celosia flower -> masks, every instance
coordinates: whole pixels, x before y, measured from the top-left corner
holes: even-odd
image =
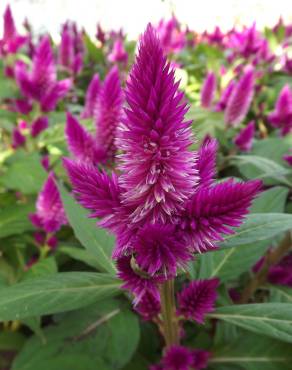
[[[205,32],[204,37],[204,39],[206,39],[208,43],[217,45],[222,46],[224,46],[224,39],[225,35],[224,34],[221,30],[217,25],[212,33]]]
[[[209,71],[204,81],[201,92],[201,103],[202,107],[206,108],[210,108],[212,104],[216,90],[216,77],[215,73]]]
[[[108,60],[111,62],[117,62],[127,64],[128,59],[128,55],[124,47],[123,41],[120,39],[118,39],[114,41],[113,47],[111,52],[108,56]]]
[[[15,111],[16,111],[24,115],[26,115],[30,113],[32,109],[32,103],[26,99],[16,99],[13,101],[12,110]]]
[[[281,129],[281,134],[286,135],[292,131],[292,92],[289,85],[285,85],[281,91],[277,100],[275,108],[273,112],[269,114],[268,119],[271,124],[275,127]]]
[[[135,296],[134,303],[135,305],[139,303],[146,293],[153,295],[154,299],[160,301],[160,297],[158,288],[158,284],[163,282],[164,280],[163,276],[155,276],[151,277],[141,270],[139,268],[133,261],[131,256],[125,256],[117,260],[118,277],[124,281],[122,288],[130,290]]]
[[[150,275],[154,275],[158,272],[168,277],[175,276],[177,267],[186,267],[187,263],[192,257],[192,256],[181,236],[175,229],[174,225],[150,225],[145,226],[139,230],[137,237],[134,243],[134,250],[136,254],[136,259],[140,267]]]
[[[130,216],[131,222],[165,222],[175,213],[182,208],[183,202],[189,198],[198,180],[195,167],[196,156],[187,149],[192,144],[191,121],[184,121],[184,116],[188,109],[184,100],[184,94],[178,91],[179,83],[174,81],[174,72],[166,61],[158,39],[152,27],[149,25],[140,43],[139,54],[135,63],[132,68],[126,90],[126,99],[129,107],[125,111],[126,116],[123,123],[118,140],[119,148],[124,151],[119,168],[123,173],[119,178],[120,185],[123,189],[122,200],[125,205],[133,210]]]
[[[224,90],[221,96],[219,101],[216,105],[216,111],[224,111],[226,107],[233,90],[235,86],[236,85],[234,80],[231,80],[227,86]]]
[[[176,53],[180,51],[185,45],[186,41],[186,33],[181,30],[178,20],[173,15],[172,18],[166,21],[165,20],[161,20],[156,30],[159,36],[163,50],[167,53]]]
[[[225,110],[225,114],[224,118],[226,123],[231,126],[235,126],[241,123],[241,122],[245,117],[248,112],[253,97],[254,91],[254,73],[252,67],[246,69],[242,76],[236,85],[233,89],[229,99]]]
[[[30,215],[30,219],[34,226],[43,230],[48,233],[55,232],[59,230],[61,226],[66,224],[67,222],[66,216],[64,210],[59,192],[57,187],[55,181],[53,173],[50,173],[39,194],[37,199],[36,206],[36,213]]]
[[[47,117],[45,116],[41,116],[33,121],[31,127],[31,135],[32,137],[36,137],[43,131],[48,128],[49,124],[49,121]]]
[[[106,36],[105,33],[102,28],[99,22],[97,25],[97,29],[96,36],[97,40],[99,40],[102,45],[104,44],[106,40]]]
[[[283,157],[284,160],[291,166],[292,166],[292,154],[285,154]]]
[[[247,126],[242,129],[234,139],[235,144],[241,151],[245,151],[246,152],[251,150],[253,143],[254,136],[255,132],[255,125],[254,121],[250,121]]]
[[[21,146],[23,146],[26,140],[26,138],[21,132],[19,128],[14,128],[12,134],[12,147],[15,149]]]
[[[81,115],[81,118],[93,118],[94,112],[95,107],[97,103],[98,96],[100,89],[100,84],[99,75],[95,73],[87,89],[86,95],[85,98],[85,104],[84,109]]]
[[[65,160],[64,164],[70,177],[76,197],[83,206],[91,211],[90,217],[100,217],[99,225],[108,229],[117,236],[117,244],[112,256],[118,260],[120,275],[129,289],[141,300],[148,290],[152,294],[158,291],[158,279],[165,279],[170,276],[190,258],[189,247],[194,252],[205,251],[216,247],[216,243],[223,240],[223,235],[234,233],[233,227],[241,225],[252,200],[260,189],[260,182],[235,183],[231,180],[218,184],[214,181],[215,169],[216,142],[212,140],[206,141],[198,152],[189,152],[188,147],[193,143],[190,122],[184,120],[184,115],[188,109],[182,93],[178,91],[179,83],[174,81],[174,71],[170,69],[153,28],[149,25],[140,42],[139,54],[128,79],[126,91],[126,98],[128,106],[125,110],[125,117],[119,131],[117,146],[123,152],[120,157],[119,174],[110,176],[89,164]],[[163,233],[159,234],[159,230],[172,231],[175,227],[175,234]],[[151,241],[149,237],[151,229]]]
[[[171,345],[173,346],[169,347],[163,357],[162,361],[163,369],[172,370],[190,370],[193,364],[193,359],[192,352],[187,348],[182,346],[176,345]]]
[[[179,293],[178,298],[178,306],[179,304],[178,314],[184,316],[185,318],[193,320],[202,325],[206,314],[212,312],[214,309],[215,302],[217,298],[216,290],[219,284],[219,280],[215,278],[207,280],[201,280],[193,281],[189,284]]]
[[[32,71],[30,73],[27,71],[27,67],[22,64],[16,65],[15,71],[16,81],[20,88],[23,95],[28,98],[38,101],[40,104],[42,111],[49,111],[54,110],[58,101],[66,95],[71,86],[71,80],[68,79],[57,81],[56,70],[53,53],[50,43],[49,37],[45,36],[42,39],[36,49],[33,59]]]
[[[116,148],[115,141],[117,134],[117,127],[122,117],[122,112],[123,96],[117,67],[113,67],[108,73],[100,90],[97,103],[95,109],[94,114],[96,118],[96,140],[98,145],[103,148],[109,161],[113,161],[116,153]]]
[[[150,293],[148,292],[144,294],[143,295],[143,296],[139,303],[136,305],[135,309],[142,317],[145,321],[151,320],[156,317],[160,313],[161,309],[160,301],[154,296]]]
[[[16,29],[14,22],[13,16],[9,5],[7,5],[3,18],[3,37],[0,41],[0,46],[1,54],[4,55],[11,53],[13,54],[17,52],[18,49],[22,46],[23,46],[27,39],[27,38],[19,35]]]
[[[192,351],[193,359],[193,365],[192,363],[193,368],[197,370],[201,370],[207,368],[208,364],[208,361],[210,357],[210,352],[208,352],[204,350],[198,349],[196,349]]]
[[[44,155],[41,160],[41,164],[46,171],[49,171],[50,166],[49,155]]]
[[[255,180],[249,181],[245,183],[235,181],[230,179],[210,187],[200,186],[189,202],[185,205],[185,211],[181,217],[177,222],[179,228],[183,230],[183,235],[188,245],[192,247],[195,252],[203,252],[215,248],[217,243],[224,240],[222,234],[228,235],[234,233],[233,227],[240,227],[244,217],[248,214],[248,209],[252,201],[261,189],[261,181]]]
[[[69,113],[67,113],[67,117],[65,130],[65,134],[67,139],[68,147],[70,151],[76,159],[80,161],[84,161],[96,164],[103,162],[106,158],[106,154],[103,148],[99,147],[93,137],[79,122],[76,118]]]

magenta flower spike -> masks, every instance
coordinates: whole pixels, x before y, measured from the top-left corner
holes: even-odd
[[[62,30],[61,37],[61,42],[59,48],[59,61],[60,65],[61,65],[69,70],[71,69],[74,57],[74,40],[67,27],[66,27]]]
[[[191,130],[191,121],[184,121],[184,116],[188,109],[183,93],[178,91],[179,83],[174,81],[174,72],[166,61],[159,41],[153,27],[149,25],[140,42],[139,54],[132,68],[126,90],[126,100],[129,106],[125,111],[126,116],[119,131],[118,146],[123,152],[119,169],[123,172],[118,181],[124,191],[122,195],[123,203],[132,210],[130,220],[135,223],[142,221],[149,223],[154,222],[166,223],[178,210],[182,209],[182,205],[191,195],[198,180],[196,168],[196,155],[188,150],[193,141]]]
[[[193,364],[193,358],[191,350],[185,347],[178,345],[174,345],[170,347],[169,347],[166,352],[162,360],[162,369],[173,370],[190,370]]]
[[[75,158],[79,161],[83,161],[95,164],[99,163],[104,162],[105,158],[105,152],[102,148],[98,146],[94,138],[79,122],[74,116],[67,112],[67,118],[66,122],[65,133],[68,145],[69,150]]]
[[[224,118],[227,125],[232,126],[236,126],[240,124],[247,114],[251,104],[254,92],[254,70],[250,67],[246,69],[246,70],[234,88],[231,94],[226,107],[225,114]]]
[[[8,5],[7,5],[3,18],[3,37],[0,41],[0,47],[1,53],[2,55],[11,54],[15,54],[18,50],[18,49],[24,45],[27,40],[27,38],[19,35],[16,29],[13,17],[10,6]]]
[[[292,165],[292,154],[286,154],[283,156],[283,160],[285,160],[291,167]]]
[[[100,82],[99,75],[95,74],[92,79],[87,89],[85,99],[85,104],[84,109],[81,115],[81,118],[93,118],[94,114],[94,110],[97,103],[98,96],[100,91]]]
[[[216,105],[216,111],[224,111],[226,107],[233,90],[236,84],[235,85],[235,81],[231,80],[233,81],[230,81],[226,88],[223,91],[219,101]]]
[[[69,175],[75,196],[82,206],[90,210],[90,217],[100,218],[99,225],[109,230],[117,236],[117,242],[112,256],[117,260],[119,275],[125,283],[124,287],[130,290],[135,296],[135,305],[139,304],[147,292],[158,298],[158,285],[170,278],[192,258],[191,254],[210,250],[223,240],[223,235],[234,233],[233,228],[241,225],[252,201],[261,188],[261,181],[250,181],[246,183],[237,183],[231,180],[215,184],[216,140],[206,139],[197,153],[187,150],[192,143],[191,122],[183,120],[187,109],[183,94],[178,91],[178,83],[174,81],[174,74],[162,53],[162,49],[153,28],[149,25],[140,42],[139,53],[128,80],[126,90],[127,107],[118,132],[117,147],[122,152],[118,168],[118,175],[109,175],[88,163],[65,159],[64,164]]]
[[[42,116],[33,121],[33,122],[31,126],[31,135],[32,137],[36,137],[43,131],[47,129],[49,125],[49,121],[47,117],[46,116]]]
[[[26,141],[26,137],[22,134],[20,129],[18,128],[14,128],[12,134],[12,146],[15,150],[16,149],[19,147],[24,145]]]
[[[116,39],[113,45],[113,47],[111,52],[108,56],[108,60],[113,63],[116,62],[120,63],[127,64],[128,59],[128,55],[124,47],[123,41],[120,39]]]
[[[235,145],[242,151],[247,152],[251,150],[253,143],[254,136],[255,132],[255,123],[254,121],[250,121],[247,126],[243,128],[235,138],[234,141]]]
[[[277,100],[275,108],[273,112],[268,115],[268,119],[272,126],[280,129],[283,136],[288,134],[288,133],[292,132],[292,92],[289,85],[285,85],[282,89]]]
[[[202,89],[201,92],[201,106],[205,108],[210,108],[213,102],[214,97],[215,95],[217,82],[216,79],[216,75],[212,72],[208,72],[208,73],[203,83]]]
[[[55,232],[59,230],[61,226],[67,224],[67,220],[60,196],[59,191],[55,182],[54,175],[51,171],[48,177],[41,190],[38,196],[36,204],[36,213],[30,215],[30,219],[34,226],[43,230],[48,233]]]
[[[96,138],[97,144],[105,150],[106,156],[108,161],[113,161],[116,153],[116,146],[115,142],[117,134],[117,128],[122,118],[122,113],[123,95],[117,67],[113,67],[108,73],[100,90],[96,106],[94,112],[96,123]]]
[[[215,302],[217,298],[216,290],[219,285],[219,280],[216,278],[206,280],[201,280],[193,281],[180,292],[178,296],[178,306],[179,304],[178,314],[183,316],[190,320],[193,320],[202,325],[206,314],[212,312],[214,309]]]
[[[33,59],[31,72],[28,72],[26,65],[20,64],[16,64],[15,73],[16,81],[20,88],[23,95],[28,98],[38,101],[40,104],[42,111],[47,112],[55,109],[57,102],[65,96],[71,87],[71,79],[66,79],[61,81],[57,81],[56,68],[53,53],[51,46],[50,41],[48,36],[44,36],[37,47]]]

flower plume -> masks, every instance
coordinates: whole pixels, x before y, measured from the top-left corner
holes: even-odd
[[[206,108],[210,108],[212,104],[216,90],[216,75],[212,72],[208,72],[208,73],[204,81],[201,92],[201,103],[202,107]]]

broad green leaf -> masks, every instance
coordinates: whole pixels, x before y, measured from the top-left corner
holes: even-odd
[[[209,253],[201,254],[194,263],[197,265],[197,274],[196,278],[203,279],[214,277],[219,277],[222,282],[237,278],[244,272],[249,270],[264,253],[270,245],[265,241],[263,242],[259,242],[249,245],[242,245]]]
[[[114,237],[108,234],[105,230],[98,227],[95,220],[88,218],[88,212],[77,203],[68,193],[63,186],[59,185],[60,191],[66,214],[76,236],[81,243],[95,258],[98,261],[100,270],[114,274],[117,272],[111,256],[114,243]]]
[[[287,342],[292,343],[292,304],[288,303],[263,303],[261,304],[251,304],[227,306],[218,308],[215,312],[208,316],[211,317],[228,322],[250,331]]]
[[[240,172],[249,179],[258,178],[265,180],[269,180],[272,179],[273,181],[265,182],[268,184],[274,184],[281,183],[292,187],[292,182],[288,180],[287,176],[292,174],[291,170],[285,167],[270,159],[263,157],[252,155],[241,155],[239,156],[233,156],[231,160],[233,164],[237,166]]]
[[[58,247],[57,252],[59,254],[63,254],[67,255],[72,258],[82,262],[96,269],[99,269],[99,263],[98,259],[87,250],[79,248],[73,247],[64,247],[60,246],[62,247]]]
[[[57,273],[57,266],[56,261],[54,257],[47,257],[49,258],[42,259],[38,261],[29,268],[25,273],[23,277],[23,280],[32,279]]]
[[[24,153],[19,159],[19,157],[10,164],[4,174],[0,178],[0,183],[8,189],[18,190],[25,194],[33,194],[38,193],[43,184],[47,177],[47,174],[40,162],[40,156],[36,153],[28,153]]]
[[[280,213],[284,212],[284,209],[287,198],[289,191],[290,190],[284,187],[277,186],[263,192],[254,200],[250,210],[251,213],[273,213],[280,212]]]
[[[270,296],[270,301],[277,302],[288,303],[292,303],[292,288],[284,286],[271,285],[269,288],[270,288],[270,292],[271,298]]]
[[[30,279],[1,290],[0,311],[0,321],[13,320],[71,310],[85,306],[109,296],[116,295],[120,284],[118,280],[107,274],[90,273],[82,272],[65,272],[38,278]]]
[[[31,204],[19,204],[13,205],[3,208],[0,212],[0,238],[2,238],[17,234],[21,234],[26,231],[31,230],[34,228],[29,219],[28,215],[34,211],[34,205],[30,203]]]
[[[55,367],[60,361],[60,364],[67,364],[64,359],[68,360],[71,356],[78,361],[78,357],[82,355],[84,360],[83,367],[79,370],[91,370],[89,359],[96,366],[92,369],[119,369],[125,365],[131,358],[136,349],[139,339],[139,326],[137,316],[133,314],[130,310],[124,307],[117,301],[103,301],[80,310],[75,311],[56,317],[54,324],[44,329],[45,344],[36,337],[30,338],[23,349],[17,357],[13,365],[13,370],[37,370],[44,367],[41,365],[49,363],[52,367],[47,370],[59,369]],[[67,369],[78,369],[80,368],[75,366]]]
[[[288,230],[292,229],[292,215],[288,214],[274,213],[259,213],[255,214],[251,214],[246,217],[246,220],[242,226],[238,229],[237,229],[235,234],[229,235],[225,237],[225,241],[221,244],[222,248],[226,248],[236,246],[253,243],[264,240],[269,240],[274,237]]]
[[[244,332],[235,340],[230,341],[224,346],[217,349],[215,348],[212,352],[212,357],[208,363],[217,370],[217,366],[225,364],[227,365],[232,364],[239,366],[246,370],[290,370],[292,367],[292,358],[291,345],[274,339],[246,332]]]

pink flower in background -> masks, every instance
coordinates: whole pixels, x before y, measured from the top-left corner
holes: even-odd
[[[288,133],[292,132],[292,92],[289,85],[287,83],[282,89],[277,99],[274,111],[268,115],[268,120],[271,124],[273,126],[280,129],[283,136],[288,134]]]
[[[22,134],[20,129],[18,128],[14,128],[12,134],[12,146],[15,150],[16,149],[19,147],[24,145],[26,141],[26,137]]]
[[[231,80],[227,86],[223,91],[222,93],[219,101],[216,105],[215,110],[218,111],[224,111],[227,105],[229,99],[236,84],[234,80]]]
[[[10,6],[8,5],[7,5],[3,18],[3,37],[0,41],[0,46],[1,54],[4,55],[10,54],[15,54],[18,50],[21,47],[26,43],[27,39],[26,37],[22,36],[19,35],[16,29],[13,17]]]
[[[104,149],[108,161],[113,161],[117,150],[115,142],[117,135],[117,128],[121,121],[122,117],[123,94],[118,69],[114,65],[108,73],[99,92],[97,103],[94,108],[94,112],[96,127],[96,141],[98,145]]]
[[[36,137],[43,131],[47,129],[49,125],[49,121],[47,117],[46,116],[42,116],[40,117],[39,117],[32,122],[31,129],[31,135],[32,137]]]
[[[206,280],[201,280],[193,281],[186,286],[178,295],[178,314],[183,316],[190,320],[193,320],[200,324],[203,324],[206,314],[211,312],[214,310],[215,302],[217,298],[216,290],[219,285],[219,280],[216,278]]]
[[[85,99],[85,104],[84,109],[80,117],[84,119],[89,118],[93,118],[94,114],[95,107],[97,103],[98,97],[100,91],[101,85],[100,81],[99,76],[98,74],[94,74],[87,89]]]
[[[234,139],[234,142],[237,147],[242,151],[243,151],[247,152],[251,150],[255,133],[255,123],[254,121],[250,121],[247,126],[242,129]]]
[[[203,40],[206,40],[208,43],[220,46],[224,46],[224,44],[225,34],[221,31],[220,27],[216,26],[213,32],[207,33],[209,32],[205,32],[203,35]]]
[[[285,160],[291,167],[292,165],[292,153],[290,154],[286,154],[283,156],[283,160]]]
[[[160,39],[161,43],[163,49],[166,54],[171,53],[176,53],[180,51],[185,46],[186,42],[186,33],[180,29],[180,25],[178,21],[174,15],[168,21],[162,20],[159,23],[156,29]]]
[[[254,93],[254,72],[252,68],[248,66],[242,76],[239,80],[236,85],[232,90],[230,97],[229,97],[225,111],[225,115],[224,118],[227,125],[231,126],[235,126],[239,125],[246,116],[250,107]]]
[[[205,108],[210,108],[213,102],[214,97],[216,92],[216,84],[217,86],[216,75],[212,72],[208,72],[208,73],[204,81],[201,91],[201,106]]]
[[[148,293],[143,294],[143,297],[135,307],[135,309],[142,317],[145,321],[151,320],[159,314],[161,310],[160,300],[156,297],[151,294],[152,293],[146,292]]]
[[[122,40],[120,39],[118,39],[114,41],[111,53],[108,56],[108,60],[112,62],[117,62],[125,64],[127,64],[128,59],[128,55],[124,47],[124,44]]]
[[[55,182],[54,174],[51,172],[48,177],[41,190],[38,196],[36,204],[36,213],[30,215],[30,219],[34,226],[38,228],[43,229],[46,233],[50,233],[55,232],[59,230],[61,226],[67,224],[67,220],[60,196],[59,191]]]
[[[71,80],[69,79],[58,81],[57,82],[56,67],[50,41],[48,36],[44,36],[41,40],[36,49],[33,59],[31,72],[28,72],[26,65],[20,64],[16,64],[15,73],[16,81],[23,95],[27,98],[38,101],[43,112],[51,111],[55,109],[57,102],[65,96],[71,87]]]
[[[163,369],[172,370],[190,370],[193,364],[193,358],[191,350],[185,347],[177,345],[172,345],[174,346],[169,347],[163,357],[162,362],[162,367]]]

